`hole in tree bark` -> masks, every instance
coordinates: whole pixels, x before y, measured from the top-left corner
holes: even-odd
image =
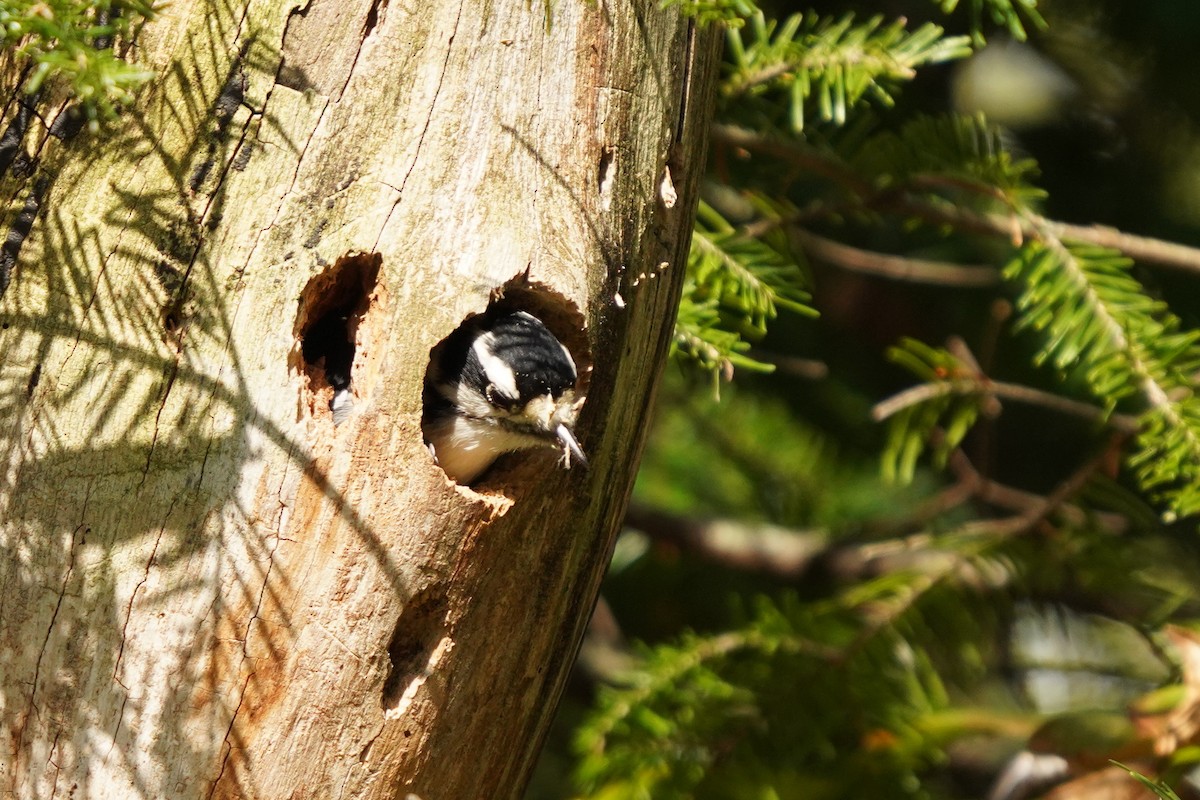
[[[616,150],[611,146],[605,146],[601,152],[598,166],[597,183],[602,209],[607,211],[611,205],[616,171]]]
[[[345,420],[352,410],[355,395],[361,396],[363,388],[355,383],[355,365],[363,339],[362,332],[368,313],[379,299],[378,280],[382,260],[379,254],[357,254],[344,256],[308,283],[301,295],[295,329],[299,347],[293,354],[293,367],[307,376],[307,405],[312,413],[322,407],[330,410],[335,425]]]
[[[363,32],[362,39],[366,39],[383,19],[386,13],[387,5],[387,0],[373,0],[366,19]]]
[[[483,313],[470,315],[448,336],[432,348],[424,380],[422,428],[425,444],[450,478],[461,485],[472,485],[489,470],[493,461],[507,453],[537,449],[548,452],[558,448],[561,456],[566,445],[554,437],[552,424],[544,441],[536,438],[510,446],[513,436],[529,438],[510,423],[522,416],[523,402],[552,390],[549,383],[537,382],[546,361],[517,346],[508,352],[530,367],[528,374],[517,369],[511,378],[522,400],[515,402],[504,400],[504,392],[490,393],[504,381],[492,385],[487,374],[473,375],[470,371],[481,363],[468,364],[475,338],[494,321],[518,312],[529,314],[556,338],[573,363],[577,375],[573,388],[561,393],[553,389],[554,404],[572,407],[567,426],[573,430],[574,418],[585,399],[591,375],[591,359],[582,315],[570,300],[546,286],[530,282],[523,273],[493,292],[491,303]],[[449,395],[460,382],[474,399],[469,408],[457,408]],[[496,452],[490,452],[488,441],[507,442]],[[578,458],[570,457],[565,463],[578,463]],[[449,420],[465,420],[454,426]]]
[[[419,592],[405,605],[388,646],[388,652],[391,668],[383,687],[382,702],[385,718],[398,719],[406,714],[417,694],[453,648],[453,642],[446,633],[446,610],[447,602],[442,584],[435,584]]]

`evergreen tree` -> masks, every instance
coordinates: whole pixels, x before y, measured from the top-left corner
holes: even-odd
[[[1200,269],[1200,250],[1099,225],[1062,222],[1046,210],[1067,207],[1044,189],[1035,144],[975,112],[940,110],[928,84],[904,96],[917,75],[944,82],[944,67],[997,42],[1035,38],[1084,82],[1131,69],[1119,46],[1084,54],[1076,39],[1085,23],[1104,36],[1103,25],[1072,6],[1045,20],[1034,2],[988,1],[890,4],[926,23],[873,14],[865,2],[852,13],[803,12],[776,18],[746,0],[678,2],[701,23],[727,26],[726,70],[712,136],[711,164],[676,329],[675,352],[685,367],[667,395],[605,596],[628,633],[660,643],[637,647],[625,669],[601,673],[593,705],[575,731],[574,785],[581,798],[955,798],[1031,796],[1058,782],[1056,799],[1093,797],[1102,784],[1139,797],[1186,795],[1197,739],[1196,637],[1185,626],[1197,613],[1195,516],[1200,510],[1200,352],[1190,274]],[[1023,747],[1063,765],[1043,785],[1003,767]],[[1080,89],[1074,116],[1056,132],[1078,137],[1105,114]],[[1055,674],[1065,688],[1048,694],[1037,687],[1042,675]],[[1181,140],[1195,132],[1178,119],[1170,128]]]

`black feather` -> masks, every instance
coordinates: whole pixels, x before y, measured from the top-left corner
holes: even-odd
[[[574,388],[577,377],[575,366],[567,356],[558,340],[540,320],[525,312],[512,312],[496,317],[489,329],[494,337],[491,347],[492,354],[511,367],[516,377],[519,405],[546,394],[558,399],[566,390]]]
[[[451,334],[438,349],[436,366],[425,399],[427,415],[454,411],[446,398],[436,391],[437,386],[465,386],[496,404],[512,409],[520,408],[533,399],[548,394],[557,400],[566,391],[575,387],[577,375],[575,366],[557,339],[541,321],[526,312],[512,311],[491,311],[470,321]],[[512,370],[518,395],[514,398],[497,393],[473,345],[479,337],[491,333],[489,352]]]

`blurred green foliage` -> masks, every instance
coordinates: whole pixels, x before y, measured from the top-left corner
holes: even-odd
[[[84,117],[93,128],[132,100],[134,91],[153,75],[114,51],[114,44],[130,37],[131,32],[154,14],[154,5],[143,0],[0,0],[0,33],[5,51],[19,64],[27,64],[22,81],[24,91],[30,96],[57,87],[65,90],[79,105]]]

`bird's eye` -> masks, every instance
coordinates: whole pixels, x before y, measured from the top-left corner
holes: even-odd
[[[488,384],[485,388],[485,396],[488,402],[494,406],[510,411],[514,409],[517,403],[515,399],[499,390],[495,384]]]

